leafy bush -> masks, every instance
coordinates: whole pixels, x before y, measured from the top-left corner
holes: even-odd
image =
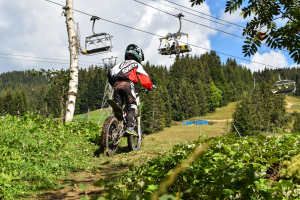
[[[282,164],[283,167],[285,168],[280,176],[283,178],[291,179],[292,178],[297,179],[299,182],[300,178],[300,154],[299,154],[293,158],[292,159],[291,161],[284,161]]]
[[[89,138],[95,138],[99,130],[99,126],[91,122],[69,123],[64,126],[40,115],[31,114],[27,114],[22,117],[4,116],[0,118],[0,197],[7,199],[12,198],[30,191],[34,191],[49,188],[55,186],[56,180],[63,175],[80,169],[84,167],[84,162],[92,156],[94,151],[98,148],[93,143],[89,142]]]
[[[298,184],[293,184],[292,180],[279,180],[281,164],[284,160],[289,160],[300,152],[299,135],[285,135],[281,138],[273,137],[267,137],[260,135],[257,137],[235,137],[235,133],[228,136],[200,139],[194,142],[187,142],[186,144],[175,146],[173,151],[151,160],[145,164],[136,168],[130,165],[130,172],[124,175],[113,182],[106,182],[105,185],[109,189],[106,195],[106,199],[128,199],[129,197],[137,195],[146,200],[150,198],[151,193],[158,189],[160,182],[165,179],[175,166],[181,162],[198,146],[208,142],[210,143],[210,148],[205,155],[199,158],[185,171],[177,176],[175,182],[169,187],[168,192],[163,199],[175,199],[175,196],[185,199],[246,199],[295,199],[300,198],[300,188]],[[106,180],[99,180],[98,182]]]

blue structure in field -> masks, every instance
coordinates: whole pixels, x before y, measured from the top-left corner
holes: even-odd
[[[196,120],[194,121],[183,121],[183,125],[194,125],[192,124],[199,125],[208,125],[208,121],[206,120]]]

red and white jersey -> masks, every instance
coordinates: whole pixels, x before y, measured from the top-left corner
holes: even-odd
[[[113,87],[114,82],[118,81],[119,80],[129,80],[133,82],[135,84],[137,84],[139,78],[142,86],[147,89],[152,89],[152,83],[148,75],[145,71],[141,64],[133,60],[126,60],[114,66],[110,71],[109,70],[108,77],[109,82]]]

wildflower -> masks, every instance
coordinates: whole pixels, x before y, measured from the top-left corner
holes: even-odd
[[[36,134],[37,133],[34,133],[34,137]]]
[[[18,114],[21,112],[17,111]]]

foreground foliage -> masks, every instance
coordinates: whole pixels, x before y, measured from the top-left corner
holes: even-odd
[[[260,199],[300,199],[300,186],[295,182],[290,179],[280,179],[280,174],[283,173],[281,165],[283,161],[288,161],[300,152],[300,135],[294,134],[287,134],[280,138],[274,137],[267,137],[260,135],[257,137],[237,137],[234,133],[225,137],[201,138],[197,141],[175,146],[173,151],[151,160],[145,164],[139,167],[129,166],[130,172],[125,174],[117,180],[113,182],[105,182],[105,180],[100,180],[94,184],[102,187],[104,183],[108,190],[105,199],[139,199],[150,199],[151,194],[158,189],[159,183],[166,178],[175,167],[181,162],[197,147],[210,142],[210,148],[203,156],[199,158],[186,170],[177,176],[174,182],[168,189],[168,193],[159,199],[200,199]]]
[[[98,148],[93,143],[89,142],[89,138],[95,138],[95,134],[99,132],[99,128],[96,124],[83,122],[81,123],[69,123],[64,126],[50,119],[39,115],[31,114],[27,114],[22,117],[5,116],[0,118],[0,198],[9,199],[15,199],[15,197],[30,191],[35,191],[44,189],[48,189],[55,186],[57,179],[71,172],[80,170],[85,168],[85,164],[93,155],[94,151]]]

